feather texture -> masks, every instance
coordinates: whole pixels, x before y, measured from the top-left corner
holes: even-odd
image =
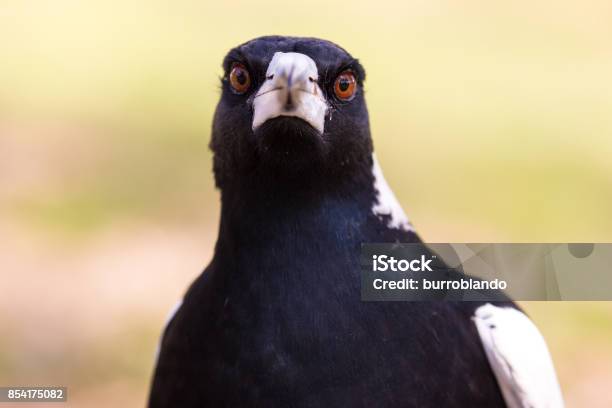
[[[563,407],[563,401],[550,354],[542,336],[531,320],[519,310],[508,307],[498,307],[491,304],[485,304],[477,309],[473,318],[482,342],[487,357],[499,384],[506,402],[509,408],[558,408]]]

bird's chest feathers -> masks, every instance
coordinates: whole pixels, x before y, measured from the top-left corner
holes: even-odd
[[[236,278],[248,280],[259,279],[289,283],[294,281],[303,284],[311,283],[323,273],[347,273],[358,272],[348,270],[358,266],[360,243],[364,240],[363,217],[358,213],[342,207],[327,207],[321,209],[306,211],[300,214],[281,214],[271,217],[264,225],[250,229],[246,228],[237,231],[239,235],[232,238],[231,269]]]

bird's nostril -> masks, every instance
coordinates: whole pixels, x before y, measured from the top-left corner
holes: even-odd
[[[311,83],[316,81],[314,79],[313,77],[312,77],[308,77],[308,79]]]
[[[269,80],[272,80],[274,78],[274,74],[267,76],[268,81]]]

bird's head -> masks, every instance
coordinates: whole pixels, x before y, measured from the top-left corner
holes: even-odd
[[[328,41],[310,38],[271,36],[257,38],[230,50],[223,62],[222,94],[215,113],[211,145],[214,155],[214,167],[217,185],[221,188],[235,180],[256,180],[271,183],[288,182],[292,185],[308,185],[312,182],[349,179],[361,170],[370,171],[372,144],[370,136],[368,116],[362,85],[366,74],[358,61],[342,48]]]

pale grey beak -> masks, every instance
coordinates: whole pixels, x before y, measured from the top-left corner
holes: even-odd
[[[273,57],[266,72],[266,79],[253,98],[253,118],[252,129],[256,129],[269,119],[281,116],[289,116],[301,118],[308,123],[320,133],[324,132],[324,121],[328,105],[318,84],[318,72],[315,62],[309,57],[303,54],[290,52],[288,53],[276,52]]]

